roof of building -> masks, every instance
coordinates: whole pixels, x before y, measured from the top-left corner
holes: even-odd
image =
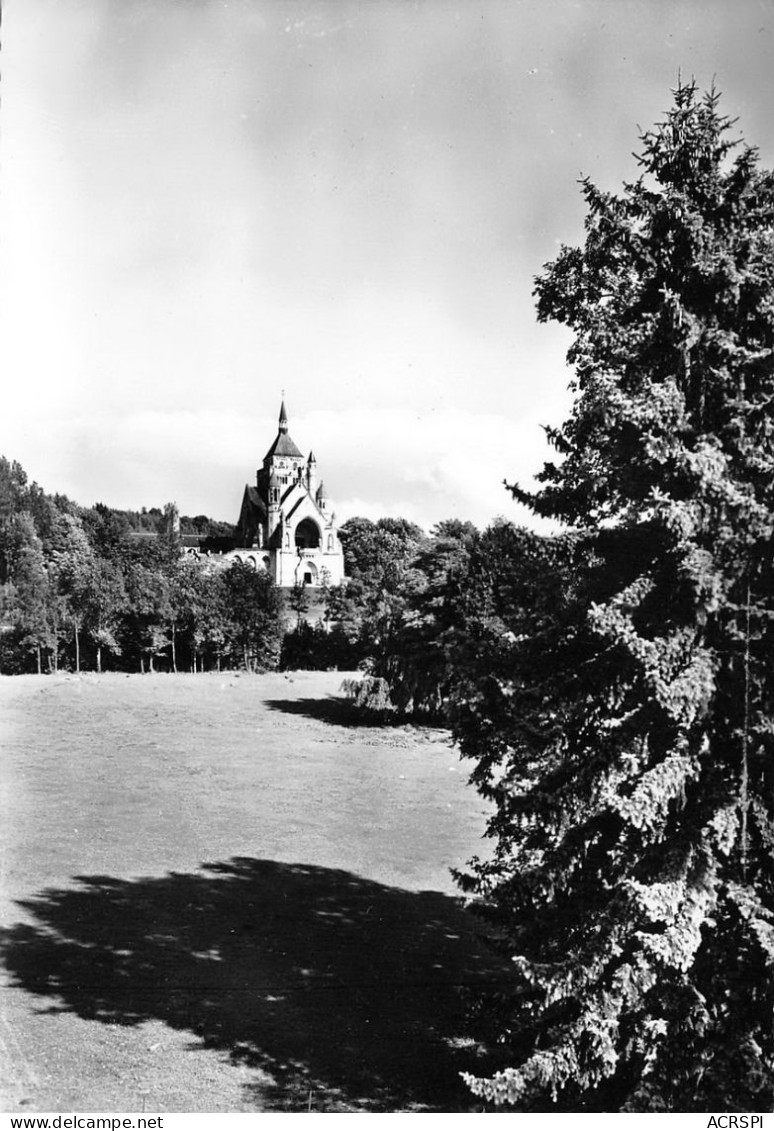
[[[275,456],[299,458],[303,459],[303,455],[288,434],[288,419],[283,396],[278,423],[278,434],[274,442],[265,456],[264,462]]]
[[[296,500],[292,502],[292,505],[286,515],[286,520],[290,521],[304,501],[308,496],[305,494],[299,496]]]
[[[275,456],[295,457],[303,459],[303,454],[298,448],[286,431],[280,430],[275,440],[265,456],[265,461]]]
[[[265,518],[267,514],[267,507],[265,502],[262,498],[257,488],[247,485],[245,491],[245,499],[253,510],[258,512],[261,517]]]

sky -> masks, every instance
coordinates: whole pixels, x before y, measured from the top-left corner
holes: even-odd
[[[583,240],[582,175],[613,191],[637,175],[638,132],[662,118],[679,75],[723,91],[721,107],[770,168],[774,158],[774,0],[5,0],[0,121],[0,454],[18,461],[41,486],[78,502],[136,509],[176,502],[182,513],[236,521],[243,493],[275,437],[283,389],[294,441],[314,453],[338,518],[404,516],[425,527],[454,516],[484,526],[496,516],[537,526],[503,487],[503,480],[527,485],[551,453],[542,427],[562,422],[571,407],[566,329],[536,322],[533,280],[561,249]]]

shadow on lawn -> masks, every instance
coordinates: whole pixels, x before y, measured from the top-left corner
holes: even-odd
[[[465,989],[484,982],[490,987],[505,975],[476,934],[478,924],[454,900],[435,892],[413,893],[366,880],[345,871],[237,857],[227,862],[203,865],[201,872],[130,881],[104,876],[77,877],[79,888],[48,890],[21,904],[39,924],[19,923],[2,933],[2,957],[17,986],[54,1001],[48,1009],[106,1023],[134,1025],[154,1018],[198,1036],[205,1046],[227,1051],[232,1059],[262,1071],[254,1085],[256,1106],[277,1110],[305,1110],[310,1100],[314,1111],[475,1110],[473,1099],[458,1077],[459,1070],[488,1071],[494,1067],[469,1037],[464,1004]]]
[[[278,699],[266,699],[263,704],[270,710],[313,719],[334,725],[352,728],[371,727],[384,727],[386,722],[377,719],[358,708],[351,700],[338,696],[327,696],[323,698]]]
[[[349,699],[343,697],[329,696],[325,698],[280,699],[269,699],[264,701],[266,707],[271,710],[318,720],[329,724],[352,728],[396,729],[408,726],[415,731],[439,731],[439,725],[422,722],[399,714],[370,712],[359,707]]]

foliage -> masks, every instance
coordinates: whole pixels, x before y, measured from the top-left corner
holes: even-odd
[[[303,618],[310,608],[310,599],[305,585],[296,581],[287,597],[287,602],[289,607],[296,615],[296,628],[300,627]]]
[[[367,715],[379,720],[384,720],[390,715],[395,713],[395,706],[391,700],[389,684],[382,677],[364,676],[360,678],[349,678],[342,681],[341,689],[356,706]]]
[[[24,655],[34,655],[37,671],[43,671],[43,656],[47,658],[50,668],[56,668],[56,643],[55,628],[59,611],[56,593],[47,569],[41,541],[38,535],[31,515],[26,511],[20,511],[9,518],[6,528],[6,567],[9,578],[4,587],[3,598],[3,621],[14,629],[17,648]]]
[[[514,995],[502,1004],[500,1030],[514,1064],[491,1079],[466,1078],[476,1094],[496,1103],[533,1107],[551,1098],[566,1110],[769,1110],[773,1089],[774,834],[772,617],[774,606],[774,176],[759,169],[756,152],[743,144],[735,155],[714,91],[702,98],[691,84],[679,88],[664,122],[642,136],[642,177],[617,196],[582,183],[588,211],[585,246],[562,251],[537,282],[539,317],[560,320],[572,330],[577,399],[570,419],[551,436],[562,460],[546,466],[538,494],[512,489],[537,512],[578,526],[579,535],[559,550],[559,591],[536,557],[514,619],[500,636],[477,610],[469,610],[473,676],[456,703],[455,730],[479,790],[496,806],[489,830],[496,846],[491,861],[474,861],[462,883],[482,900],[518,973]]]
[[[307,625],[305,615],[309,609],[309,595],[302,585],[296,585],[288,596],[288,605],[296,615],[295,626],[284,637],[281,661],[282,668],[332,669],[351,670],[369,663],[375,654],[383,649],[383,638],[391,604],[402,599],[400,595],[411,574],[410,564],[423,540],[421,528],[404,519],[381,519],[376,522],[363,518],[353,518],[344,523],[340,532],[344,551],[347,580],[343,585],[330,586],[324,574],[320,594],[324,602],[323,624]]]
[[[179,513],[176,504],[170,502],[164,506],[163,515],[158,532],[159,548],[167,565],[173,568],[180,559],[182,543]]]
[[[96,560],[81,521],[70,515],[63,515],[61,522],[63,548],[52,555],[50,567],[54,574],[58,590],[62,599],[65,621],[71,628],[75,651],[75,671],[80,672],[81,652],[81,633],[92,603],[92,592],[96,570]]]
[[[155,671],[155,661],[161,657],[169,647],[173,610],[170,579],[166,570],[159,564],[136,562],[126,573],[127,598],[128,610],[125,622],[125,637],[129,646],[126,650],[138,656],[140,670]]]
[[[389,685],[390,703],[402,714],[437,715],[442,711],[447,670],[445,632],[453,615],[444,609],[447,587],[459,584],[468,546],[479,536],[473,524],[455,520],[439,523],[429,538],[418,527],[404,519],[382,519],[375,523],[358,517],[345,524],[344,541],[352,574],[344,584],[325,589],[325,612],[322,625],[304,624],[298,614],[296,627],[284,636],[281,665],[284,669],[297,668],[353,670],[360,667]],[[290,594],[289,606],[297,612],[296,602],[306,596],[300,586]]]
[[[346,574],[349,578],[367,581],[370,585],[377,586],[383,574],[396,566],[405,565],[424,536],[420,528],[406,519],[398,518],[381,518],[375,523],[366,518],[356,517],[343,523],[338,533],[343,548]]]
[[[302,620],[298,625],[284,634],[279,665],[281,670],[353,670],[357,668],[361,653],[356,641],[350,640],[344,626],[338,623],[330,624],[311,624]]]
[[[11,462],[4,457],[0,457],[0,585],[8,582],[11,566],[11,533],[13,520],[24,511],[29,512],[26,506],[27,498],[27,476],[20,464],[15,461]]]
[[[236,559],[224,574],[226,622],[226,637],[233,661],[240,659],[246,671],[263,671],[277,667],[281,645],[281,596],[266,573],[256,571],[246,563]]]
[[[85,630],[94,647],[95,666],[98,673],[102,671],[103,653],[107,652],[116,657],[121,654],[122,649],[119,637],[122,617],[126,610],[126,589],[123,575],[112,568],[111,563],[103,558],[96,557],[89,574],[89,586],[85,603]]]
[[[83,524],[95,553],[98,557],[112,562],[120,559],[126,551],[128,538],[132,528],[125,513],[112,509],[101,503],[97,503],[93,508],[85,509],[82,515]]]
[[[345,670],[354,670],[366,661],[367,653],[364,635],[364,615],[371,587],[364,581],[350,578],[343,584],[330,587],[325,596],[324,622],[339,643],[339,649],[334,662],[330,666]]]
[[[79,508],[63,495],[50,496],[29,480],[21,466],[0,457],[0,671],[55,671],[62,665],[78,671],[85,666],[103,670],[103,665],[133,670],[177,669],[183,665],[198,670],[230,663],[257,669],[276,665],[279,652],[279,596],[268,592],[268,579],[235,581],[230,572],[181,555],[180,521],[174,504],[140,513],[118,511],[99,503],[92,508]],[[198,525],[216,533],[223,524],[199,521]],[[258,605],[249,610],[251,592]]]
[[[228,630],[225,575],[219,570],[205,570],[197,559],[183,557],[176,563],[172,578],[172,598],[174,622],[178,648],[188,655],[194,672],[205,669],[208,664],[220,667],[225,652]]]
[[[451,654],[457,631],[456,598],[466,585],[470,553],[480,536],[473,524],[450,520],[438,524],[431,535],[417,546],[413,556],[402,570],[392,570],[370,604],[364,635],[369,647],[370,671],[387,681],[392,701],[400,712],[435,718],[443,717],[455,675]]]
[[[204,538],[224,539],[233,537],[235,533],[234,524],[210,518],[204,515],[198,515],[193,517],[187,516],[180,516],[180,533],[185,534],[194,534]]]

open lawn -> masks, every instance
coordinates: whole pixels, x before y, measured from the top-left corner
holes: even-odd
[[[457,1073],[485,1067],[465,1006],[471,987],[504,976],[479,937],[480,924],[460,908],[448,869],[485,850],[483,802],[466,782],[467,771],[442,731],[360,726],[338,695],[341,673],[223,675],[0,677],[0,842],[3,984],[0,1012],[0,1087],[3,1111],[475,1111]]]

